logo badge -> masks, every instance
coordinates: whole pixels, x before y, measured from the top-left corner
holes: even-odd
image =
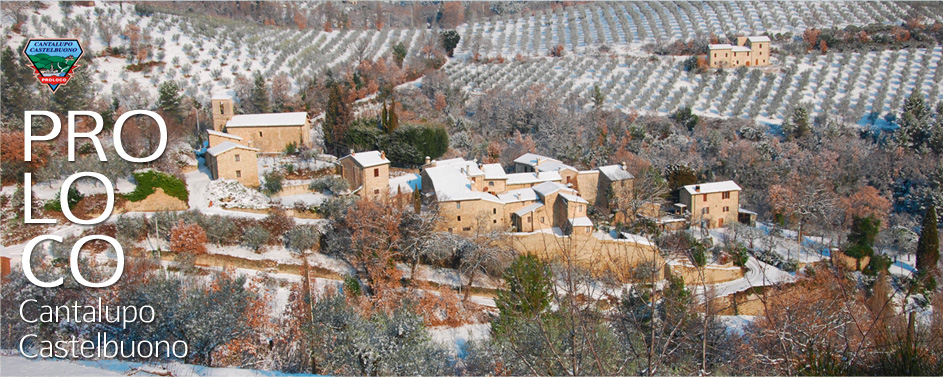
[[[76,63],[84,52],[77,39],[30,39],[23,51],[24,55],[30,60],[40,82],[48,85],[54,93],[59,86],[67,83],[72,78],[72,70],[76,67]]]

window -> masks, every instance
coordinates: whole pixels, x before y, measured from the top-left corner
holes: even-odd
[[[461,216],[457,216],[457,221],[461,221]]]
[[[259,131],[259,137],[262,137],[263,136],[262,131]]]
[[[722,199],[730,199],[730,192],[723,192],[722,195]]]
[[[448,232],[452,232],[453,230],[453,228],[448,228]]]
[[[715,52],[713,57],[716,58],[717,56],[717,55]]]
[[[723,208],[723,212],[729,212],[729,206],[724,206]]]
[[[707,201],[707,194],[703,194],[702,197],[702,201],[705,202]]]
[[[461,202],[456,202],[456,209],[461,209]]]
[[[241,178],[241,170],[236,170],[236,176],[237,178]]]
[[[235,162],[239,162],[240,160],[240,156],[241,155],[238,154],[234,155],[234,160]]]
[[[493,214],[496,214],[496,208],[493,208]]]
[[[375,168],[373,174],[374,172],[374,177],[379,177],[379,168]]]
[[[494,186],[494,182],[493,181],[489,181],[488,184],[488,185],[493,187]]]
[[[729,57],[729,54],[727,53],[725,53],[725,57]]]
[[[706,214],[710,214],[709,207],[705,207],[703,210],[703,213]]]
[[[530,216],[527,217],[527,222],[532,222],[532,217]]]
[[[471,231],[471,227],[463,227],[463,229],[461,230],[466,231]]]
[[[541,217],[540,220],[541,223],[544,223],[545,221],[545,217]]]
[[[379,189],[375,189],[374,192],[375,195],[379,195],[380,194],[380,190]]]
[[[497,222],[496,218],[494,221],[493,219],[493,223],[496,224]]]

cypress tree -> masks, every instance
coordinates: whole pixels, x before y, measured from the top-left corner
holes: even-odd
[[[928,275],[926,274],[936,275],[936,267],[939,260],[939,238],[937,226],[937,215],[934,204],[931,204],[928,209],[924,217],[921,231],[917,247],[916,256],[917,271],[922,275]]]

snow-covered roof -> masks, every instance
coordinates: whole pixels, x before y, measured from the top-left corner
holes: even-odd
[[[211,99],[214,100],[231,100],[232,96],[225,92],[217,92],[212,94]]]
[[[506,179],[508,178],[506,173],[501,165],[496,163],[491,164],[485,164],[480,168],[484,173],[486,180],[495,180]]]
[[[522,216],[535,211],[536,210],[544,206],[543,202],[539,202],[524,207],[514,212],[514,215],[517,215],[518,217],[522,217]]]
[[[732,49],[733,52],[750,52],[751,50],[750,48],[741,46],[734,46]]]
[[[570,202],[572,202],[588,204],[588,201],[577,195],[572,194],[564,192],[560,194],[561,197]]]
[[[532,153],[525,153],[513,161],[517,163],[533,167],[537,170],[543,172],[554,171],[558,171],[567,169],[577,171],[577,169],[556,159]],[[539,165],[537,164],[539,159]]]
[[[501,201],[498,197],[488,193],[475,191],[471,190],[471,182],[465,174],[460,169],[455,166],[438,166],[426,168],[424,171],[428,176],[436,193],[436,198],[439,202],[474,200],[478,199],[501,203]]]
[[[733,180],[729,180],[727,181],[703,183],[684,186],[683,189],[690,194],[702,194],[735,191],[740,191],[741,187],[737,185]]]
[[[523,201],[535,201],[539,199],[537,193],[531,188],[525,188],[523,189],[514,190],[501,194],[499,194],[498,197],[502,202],[507,203],[511,203]]]
[[[730,49],[734,46],[730,44],[709,44],[709,49],[713,50],[714,49]]]
[[[530,173],[514,173],[506,175],[508,176],[507,185],[536,183],[562,180],[560,173],[551,171],[552,172]]]
[[[259,149],[253,148],[232,142],[228,141],[225,141],[214,147],[207,149],[207,153],[213,156],[217,156],[232,149],[238,148],[243,149],[255,151],[259,151]]]
[[[771,42],[770,38],[766,36],[751,36],[746,38],[752,43],[761,42]]]
[[[479,167],[477,163],[473,161],[468,161],[461,158],[455,158],[436,162],[436,167],[450,167],[470,177],[484,176],[485,174]]]
[[[592,222],[589,218],[584,216],[584,217],[571,218],[567,220],[570,222],[571,226],[578,227],[584,227],[588,226],[589,227],[593,226]]]
[[[543,162],[535,169],[543,172],[567,170],[578,171],[575,167],[568,165],[556,160],[549,161]]]
[[[238,140],[243,140],[243,138],[239,136],[231,134],[216,131],[212,130],[206,130],[206,131],[209,135],[213,135]]]
[[[226,123],[226,127],[260,127],[283,126],[300,126],[305,124],[307,120],[307,112],[290,112],[288,113],[245,114],[236,115]]]
[[[545,197],[560,190],[568,188],[564,185],[556,182],[545,182],[540,184],[533,187],[533,189],[536,193],[542,197]]]
[[[552,158],[532,153],[525,153],[514,160],[514,162],[530,166],[537,166],[537,160],[539,159],[544,161],[553,160]]]
[[[634,177],[631,173],[626,170],[620,164],[610,165],[596,168],[611,181],[618,181],[630,179],[633,179]]]
[[[378,151],[365,151],[363,152],[356,152],[352,154],[342,157],[342,159],[346,158],[350,158],[354,160],[360,166],[365,168],[379,165],[388,164],[391,162]]]

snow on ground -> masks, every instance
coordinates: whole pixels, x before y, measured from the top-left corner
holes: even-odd
[[[467,355],[467,349],[469,341],[476,341],[487,340],[490,336],[491,325],[487,324],[470,324],[457,327],[450,327],[444,326],[427,328],[427,330],[432,340],[446,347],[454,353],[458,358],[465,358]]]
[[[218,179],[211,182],[206,186],[205,197],[208,207],[218,206],[225,208],[268,209],[271,205],[269,198],[260,192],[246,187],[237,181],[226,179]]]
[[[156,375],[168,375],[180,377],[187,376],[247,376],[314,376],[309,374],[288,374],[279,372],[234,368],[215,368],[172,362],[168,363],[164,362],[151,364],[113,360],[86,360],[78,361],[51,359],[28,359],[18,356],[0,356],[0,374],[7,376],[116,376],[137,375],[141,376]]]
[[[331,196],[320,193],[306,193],[304,194],[290,195],[273,198],[286,207],[292,207],[296,203],[300,202],[309,205],[319,205]]]
[[[33,199],[50,200],[54,199],[60,192],[64,179],[58,179],[39,183],[33,182],[32,189]],[[105,187],[101,182],[92,178],[77,180],[73,185],[78,191],[84,195],[104,194],[106,192]],[[119,178],[116,182],[112,182],[115,190],[115,195],[129,193],[135,189],[136,185],[126,178]],[[12,195],[17,186],[15,185],[7,185],[0,188],[0,194],[7,195]]]
[[[768,264],[762,262],[751,256],[748,260],[746,264],[747,271],[742,278],[712,285],[712,286],[717,297],[721,297],[746,290],[750,288],[792,282],[796,280],[795,276]],[[695,290],[698,294],[702,292],[704,286],[697,286]]]

